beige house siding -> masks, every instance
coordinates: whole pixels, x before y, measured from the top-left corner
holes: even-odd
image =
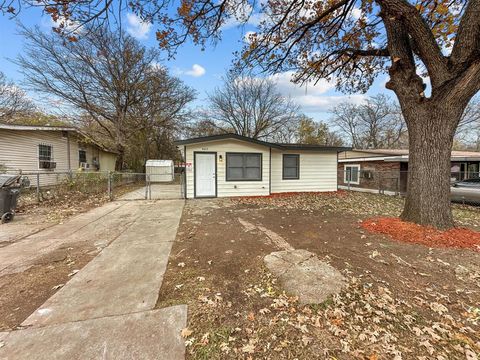
[[[187,167],[186,178],[186,198],[194,198],[194,152],[217,152],[217,197],[224,197],[264,195],[269,195],[269,167],[270,151],[268,147],[237,140],[221,140],[195,144],[186,145],[186,155],[185,162],[192,163],[192,167]],[[226,181],[226,152],[239,152],[262,153],[262,181]],[[219,160],[222,155],[222,161]]]
[[[271,193],[292,192],[310,192],[333,191],[337,190],[337,152],[290,151],[281,151],[272,149],[272,178]],[[283,180],[283,154],[295,154],[299,155],[299,179],[293,179]]]
[[[186,145],[186,153],[184,157],[187,164],[186,171],[186,192],[187,198],[194,198],[194,183],[195,175],[194,152],[217,152],[217,197],[248,196],[259,196],[282,192],[337,191],[337,151],[326,152],[304,151],[284,151],[272,148],[271,153],[269,147],[233,139],[229,139]],[[262,181],[226,181],[226,152],[262,153]],[[282,180],[283,154],[300,154],[300,178],[296,180]],[[270,155],[271,157],[272,165],[270,170]],[[270,171],[272,180],[270,185]],[[183,146],[180,147],[183,153]]]
[[[67,136],[62,136],[63,132],[51,131],[17,131],[0,129],[0,163],[9,169],[14,170],[52,172],[49,170],[39,169],[38,154],[38,145],[43,144],[52,146],[53,161],[57,163],[57,171],[64,171],[68,170],[68,165]]]
[[[115,171],[115,167],[116,163],[117,155],[113,153],[109,153],[104,151],[99,151],[100,171]]]
[[[59,131],[19,130],[12,130],[0,129],[0,165],[10,171],[21,171],[25,173],[31,172],[40,173],[40,185],[43,186],[56,184],[62,180],[67,175],[59,173],[71,170],[77,170],[79,166],[79,144],[76,136],[69,131],[67,139],[67,132]],[[38,148],[39,144],[43,144],[52,146],[52,154],[53,160],[56,164],[56,169],[39,169]],[[105,152],[92,145],[86,146],[88,163],[92,164],[94,155],[99,159],[101,154],[106,160],[106,168],[101,170],[107,171],[111,165],[112,157],[115,158],[115,154]],[[36,185],[36,177],[32,177],[31,181],[32,185]],[[70,141],[70,155],[67,145]]]

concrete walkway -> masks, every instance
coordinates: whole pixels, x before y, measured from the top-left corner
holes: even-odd
[[[44,239],[64,235],[78,237],[95,235],[95,227],[106,227],[116,235],[115,240],[79,272],[60,290],[48,300],[21,324],[27,328],[2,335],[4,347],[0,347],[0,359],[84,359],[101,358],[124,359],[183,359],[185,348],[179,331],[186,326],[187,306],[180,306],[157,310],[153,310],[163,278],[172,244],[175,238],[183,207],[184,200],[166,200],[162,201],[130,202],[125,205],[107,204],[106,209],[96,211],[96,215],[117,212],[122,215],[126,209],[135,215],[124,225],[113,219],[99,221],[92,229],[90,223],[75,229],[73,225],[78,224],[73,220],[72,228],[52,227],[44,231],[53,234],[42,238],[42,232],[35,234],[39,242],[46,241],[39,249],[52,244]],[[116,224],[123,230],[110,227]],[[26,240],[17,244],[27,243],[32,241]],[[61,230],[60,235],[54,229]]]

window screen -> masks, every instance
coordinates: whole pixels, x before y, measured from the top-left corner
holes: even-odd
[[[254,153],[226,153],[226,181],[262,181],[262,154]]]
[[[299,179],[299,155],[295,154],[284,154],[283,157],[283,179]]]
[[[38,147],[39,161],[44,161],[48,162],[52,161],[52,146],[43,144],[39,144]]]

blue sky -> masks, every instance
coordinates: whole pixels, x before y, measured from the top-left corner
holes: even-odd
[[[182,46],[174,59],[168,60],[166,53],[163,62],[173,74],[179,77],[187,84],[198,91],[198,98],[192,106],[205,106],[207,94],[220,84],[220,78],[229,68],[233,59],[233,52],[240,49],[246,32],[254,30],[254,25],[247,25],[241,28],[231,25],[225,27],[221,42],[215,46],[208,46],[204,52],[199,47],[189,44]],[[289,81],[290,73],[281,73],[274,76],[278,83],[279,90],[286,96],[291,96],[301,107],[304,112],[316,120],[327,121],[329,117],[328,109],[341,101],[346,100],[358,103],[362,101],[366,95],[360,94],[347,95],[336,92],[333,85],[321,80],[316,86],[311,85],[300,87],[293,84]],[[48,16],[42,16],[41,11],[37,9],[25,9],[16,20],[9,20],[6,16],[0,17],[1,44],[0,49],[0,69],[12,80],[21,84],[22,76],[18,71],[17,66],[8,60],[14,58],[22,52],[24,40],[18,33],[17,20],[28,26],[39,25],[48,32],[52,24]],[[157,46],[155,38],[155,25],[143,24],[134,14],[125,14],[122,19],[124,28],[146,46],[151,47]],[[393,93],[384,88],[387,75],[380,75],[367,94],[372,95],[383,92],[393,97]],[[36,94],[29,93],[34,99]]]

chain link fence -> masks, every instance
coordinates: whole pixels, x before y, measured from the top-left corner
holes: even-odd
[[[52,172],[36,171],[22,171],[4,170],[0,173],[16,175],[21,174],[24,179],[24,186],[21,191],[20,202],[22,206],[26,206],[68,197],[78,198],[95,197],[106,200],[128,200],[184,198],[183,173],[175,174],[174,181],[166,183],[157,183],[150,181],[150,176],[144,173],[88,171],[56,171]]]
[[[337,179],[338,189],[372,193],[376,193],[388,195],[405,196],[408,186],[408,171],[395,169],[389,170],[361,169],[359,165],[346,165],[338,171]],[[450,177],[451,185],[450,191],[452,201],[458,203],[480,206],[480,174],[476,172],[452,172]]]

